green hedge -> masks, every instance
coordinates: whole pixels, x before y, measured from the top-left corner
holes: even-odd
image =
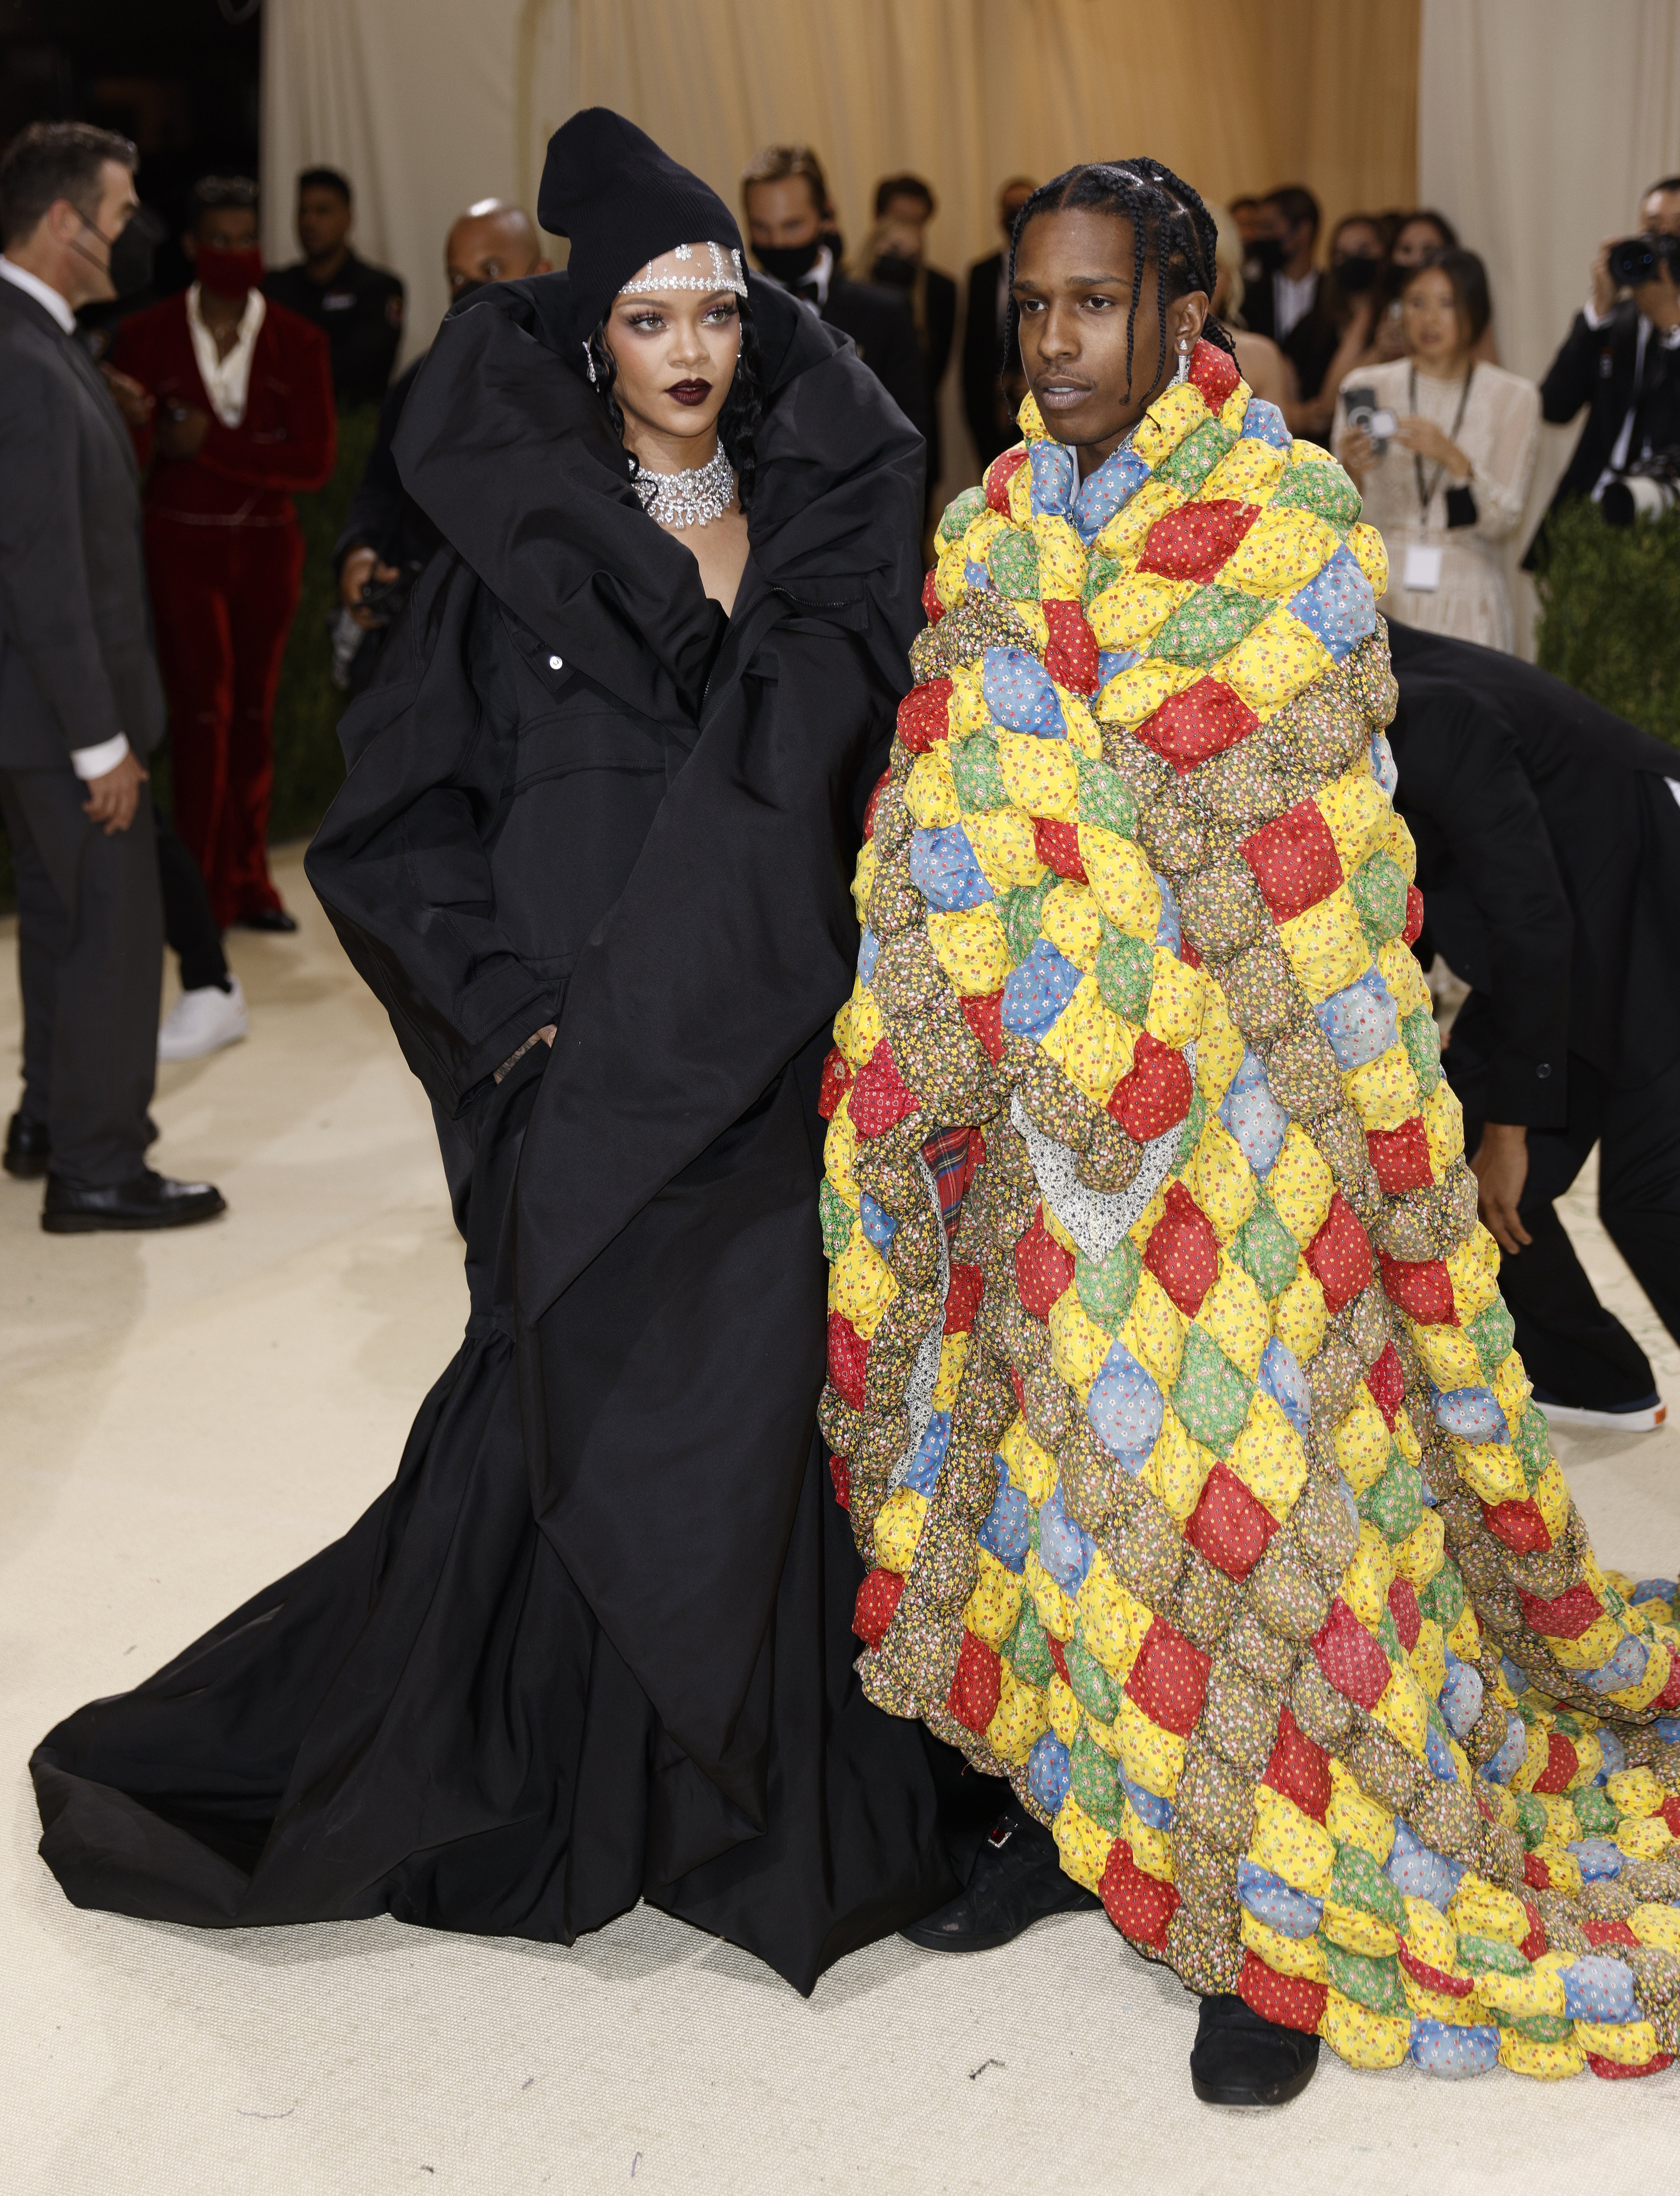
[[[1680,510],[1623,529],[1607,527],[1596,506],[1585,499],[1563,506],[1548,524],[1546,563],[1537,581],[1542,610],[1536,633],[1539,663],[1626,720],[1680,748]]]
[[[346,697],[332,682],[331,624],[338,608],[331,556],[374,439],[378,407],[367,406],[339,416],[338,459],[332,477],[320,491],[295,499],[306,552],[301,599],[284,659],[274,719],[275,779],[270,822],[271,841],[307,836],[314,831],[345,775],[336,731]],[[0,910],[9,910],[14,900],[9,847],[0,828]],[[167,742],[151,763],[154,796],[167,804],[170,788]]]

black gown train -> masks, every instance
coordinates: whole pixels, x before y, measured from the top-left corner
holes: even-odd
[[[860,1569],[814,1425],[824,1353],[815,1076],[856,952],[848,882],[867,791],[885,760],[915,596],[918,442],[849,348],[768,286],[753,283],[766,385],[748,568],[730,618],[704,597],[691,557],[641,514],[602,410],[570,362],[564,275],[489,288],[446,322],[409,405],[397,451],[407,485],[447,538],[344,732],[352,773],[309,854],[310,877],[430,1096],[474,1152],[467,1224],[471,1311],[461,1349],[420,1409],[394,1484],[341,1540],[255,1598],[133,1692],[85,1706],[52,1731],[33,1756],[46,1860],[76,1904],[215,1927],[391,1915],[427,1926],[567,1941],[645,1899],[755,1953],[804,1991],[836,1957],[944,1901],[955,1889],[921,1739],[863,1701],[849,1623]],[[546,1020],[560,1031],[495,1084],[493,1070]]]

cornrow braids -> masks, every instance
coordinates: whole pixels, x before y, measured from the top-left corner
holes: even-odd
[[[1018,247],[1029,223],[1039,213],[1066,210],[1094,210],[1130,221],[1133,240],[1132,294],[1127,327],[1127,373],[1129,389],[1134,365],[1135,324],[1145,269],[1152,259],[1158,265],[1158,358],[1152,378],[1158,380],[1167,363],[1166,305],[1197,289],[1212,297],[1215,281],[1216,227],[1198,193],[1160,163],[1146,156],[1117,161],[1088,164],[1068,170],[1036,190],[1019,211],[1011,238],[1003,355],[1005,371],[1019,344],[1019,316],[1013,295]],[[1221,350],[1235,352],[1230,332],[1209,315],[1204,326],[1203,335]]]
[[[719,440],[736,477],[738,497],[743,513],[749,510],[756,478],[756,438],[764,411],[761,350],[754,317],[747,299],[736,300],[741,331],[740,348],[735,373],[717,424]],[[621,444],[625,442],[624,415],[615,392],[618,367],[606,340],[606,322],[601,321],[590,337],[586,346],[593,389]],[[632,481],[640,467],[626,444],[626,453]]]

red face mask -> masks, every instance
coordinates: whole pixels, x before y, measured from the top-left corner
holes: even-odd
[[[262,251],[257,246],[232,251],[199,245],[194,266],[200,286],[224,297],[242,297],[261,283],[264,269]]]

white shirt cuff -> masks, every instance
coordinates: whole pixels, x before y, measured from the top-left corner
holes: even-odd
[[[1583,316],[1589,328],[1596,332],[1608,325],[1611,315],[1608,314],[1602,315],[1597,312],[1590,297],[1583,309]]]
[[[71,751],[70,759],[75,775],[85,783],[103,776],[117,766],[130,751],[125,734],[119,732],[105,742]]]

